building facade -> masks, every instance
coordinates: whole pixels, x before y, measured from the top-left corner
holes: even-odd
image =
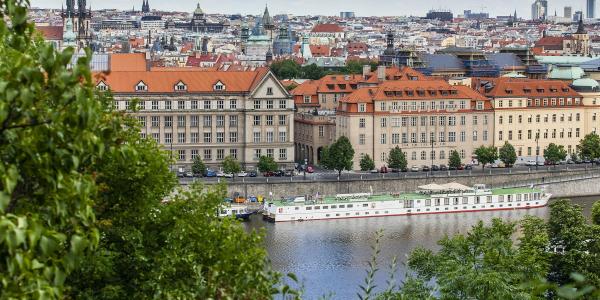
[[[361,158],[367,154],[373,158],[377,168],[387,165],[387,160],[390,150],[398,145],[405,154],[409,166],[418,166],[436,164],[447,164],[451,151],[457,150],[464,164],[472,161],[474,149],[482,145],[491,145],[493,141],[493,112],[489,99],[465,86],[452,86],[442,80],[399,80],[397,81],[386,81],[375,87],[364,87],[342,99],[337,112],[336,128],[337,136],[348,136],[355,150],[354,169],[358,169]]]
[[[114,72],[97,77],[97,88],[101,90],[110,90],[114,96],[116,109],[132,111],[133,98],[139,99],[139,110],[130,113],[139,119],[141,126],[141,135],[155,140],[167,150],[171,150],[176,161],[175,167],[189,169],[195,157],[200,156],[208,167],[218,169],[224,158],[230,155],[237,159],[246,170],[254,169],[260,156],[272,156],[281,168],[293,167],[294,151],[294,137],[293,104],[290,95],[270,71],[260,68],[253,71],[170,71]]]

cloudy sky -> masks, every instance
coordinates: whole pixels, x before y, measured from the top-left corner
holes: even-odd
[[[264,5],[268,3],[270,12],[274,14],[287,13],[299,15],[309,14],[314,15],[338,15],[340,11],[353,11],[360,16],[385,15],[423,15],[430,9],[451,9],[455,14],[460,13],[465,9],[470,9],[474,11],[486,11],[493,15],[507,15],[516,9],[519,16],[530,17],[531,12],[530,7],[533,0],[425,0],[418,1],[410,0],[322,0],[201,0],[201,6],[206,13],[226,13],[259,14],[264,9]],[[198,1],[194,0],[150,0],[151,9],[183,11],[193,11]],[[91,4],[93,9],[106,8],[131,9],[133,5],[139,9],[143,0],[87,0],[88,5]],[[553,16],[555,10],[562,16],[564,6],[573,6],[573,11],[582,9],[585,5],[585,0],[549,0],[549,10]],[[60,8],[64,0],[30,0],[33,7],[52,8]]]

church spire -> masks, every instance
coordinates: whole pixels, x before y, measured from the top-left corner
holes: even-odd
[[[581,13],[580,18],[578,24],[578,28],[575,34],[587,34],[587,33],[584,27],[582,14]]]

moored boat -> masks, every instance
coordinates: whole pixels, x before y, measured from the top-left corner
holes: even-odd
[[[457,183],[449,183],[444,185],[432,184],[419,187],[419,191],[412,193],[396,193],[376,195],[372,193],[340,194],[330,197],[322,197],[316,196],[312,199],[305,196],[265,202],[263,210],[263,218],[273,222],[300,221],[315,220],[395,216],[425,214],[467,212],[498,210],[527,209],[546,206],[551,196],[542,190],[533,187],[488,189],[485,185],[478,184],[471,188]]]
[[[232,204],[224,204],[221,208],[219,212],[219,217],[226,217],[233,216],[237,218],[237,219],[248,220],[251,214],[252,216],[253,212],[253,211],[249,209],[246,205]]]

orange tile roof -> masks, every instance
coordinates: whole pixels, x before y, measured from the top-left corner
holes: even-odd
[[[140,93],[135,90],[136,85],[141,81],[147,85],[148,89],[147,93],[170,93],[175,92],[174,86],[181,81],[187,85],[187,92],[196,93],[213,93],[213,85],[220,81],[225,85],[225,93],[238,92],[251,92],[267,74],[269,70],[265,68],[259,68],[254,71],[192,71],[182,68],[176,70],[154,71],[128,71],[112,72],[105,74],[96,74],[96,81],[100,83],[101,79],[114,93]]]
[[[508,78],[498,78],[492,82],[493,88],[486,92],[485,94],[490,97],[524,97],[528,98],[543,97],[580,97],[581,95],[574,90],[566,83],[562,81],[526,79]]]
[[[36,30],[38,30],[46,40],[63,40],[63,26],[36,26]]]
[[[343,32],[344,30],[343,28],[336,24],[317,24],[312,30],[312,32],[316,33],[321,32],[330,33]]]
[[[110,70],[115,72],[124,71],[146,71],[147,69],[146,58],[145,53],[114,53],[110,55]]]

